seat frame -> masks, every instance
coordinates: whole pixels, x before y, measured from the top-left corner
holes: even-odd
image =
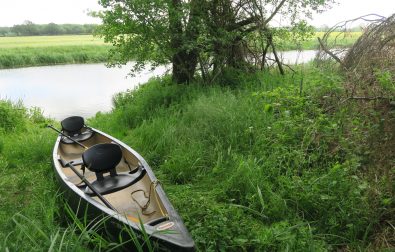
[[[102,144],[97,144],[91,147],[82,154],[82,158],[83,162],[82,169],[86,168],[95,173],[96,177],[95,181],[90,184],[102,195],[108,194],[125,188],[139,181],[146,173],[144,167],[139,166],[137,171],[133,172],[118,174],[116,170],[116,167],[120,162],[123,157],[121,148],[119,145],[111,143],[100,143]],[[85,193],[89,195],[94,195],[93,191],[86,186]],[[109,172],[109,175],[105,176],[103,175]]]

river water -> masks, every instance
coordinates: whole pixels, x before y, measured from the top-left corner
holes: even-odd
[[[16,102],[21,100],[26,107],[37,107],[41,108],[46,116],[59,120],[72,115],[79,115],[85,117],[90,117],[94,115],[99,111],[106,112],[111,110],[112,106],[112,99],[113,95],[119,92],[135,88],[140,84],[147,82],[151,77],[163,75],[168,69],[163,66],[152,71],[148,68],[141,73],[133,77],[127,75],[130,69],[130,65],[120,68],[108,68],[101,64],[84,64],[82,65],[67,65],[36,67],[14,69],[0,70],[0,99],[7,99]],[[295,51],[285,52],[281,54],[286,64],[304,63],[314,59],[315,51],[310,50],[301,52]]]
[[[140,84],[147,82],[151,77],[163,75],[166,71],[165,67],[160,67],[153,71],[147,69],[133,78],[127,75],[131,67],[115,68],[108,68],[101,64],[83,64],[81,65],[64,65],[0,70],[0,99],[8,99],[15,102],[22,99],[24,106],[30,107],[34,106],[42,109],[45,115],[59,120],[72,115],[79,115],[85,117],[93,116],[96,112],[101,111],[105,112],[111,110],[113,95],[119,92],[135,88]]]

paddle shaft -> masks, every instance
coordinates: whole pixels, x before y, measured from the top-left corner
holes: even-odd
[[[100,194],[86,178],[81,174],[78,171],[71,163],[67,163],[66,165],[70,167],[77,176],[88,186],[101,201],[109,208],[115,211],[116,211],[114,207]]]
[[[60,134],[65,137],[77,144],[85,149],[88,149],[88,147],[77,141],[73,139],[69,136],[68,136],[62,132],[58,130],[51,125],[48,125],[46,126],[52,129]]]

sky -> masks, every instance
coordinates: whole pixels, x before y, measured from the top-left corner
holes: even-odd
[[[32,21],[33,23],[42,24],[53,22],[58,24],[71,23],[77,24],[94,23],[100,23],[100,20],[88,16],[86,11],[101,9],[96,0],[11,0],[0,0],[0,26],[11,26],[22,23],[26,20]],[[372,13],[388,16],[395,13],[395,0],[337,0],[338,4],[336,4],[329,10],[321,14],[314,15],[314,19],[310,23],[317,27],[325,25],[331,26],[339,22]]]

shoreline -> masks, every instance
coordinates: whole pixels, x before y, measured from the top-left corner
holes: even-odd
[[[50,36],[50,41],[45,41],[49,36],[15,37],[0,37],[0,69],[13,69],[29,67],[75,64],[105,63],[108,59],[108,51],[112,46],[104,43],[102,39],[96,38],[90,35],[74,35],[70,36],[64,35],[58,36]],[[286,41],[276,49],[284,52],[298,50],[304,51],[309,50],[316,50],[318,47],[318,41],[314,37],[301,43],[299,46]],[[349,39],[338,46],[343,47],[348,47],[354,43],[359,36],[357,33],[352,39]],[[322,36],[321,32],[314,35]]]

